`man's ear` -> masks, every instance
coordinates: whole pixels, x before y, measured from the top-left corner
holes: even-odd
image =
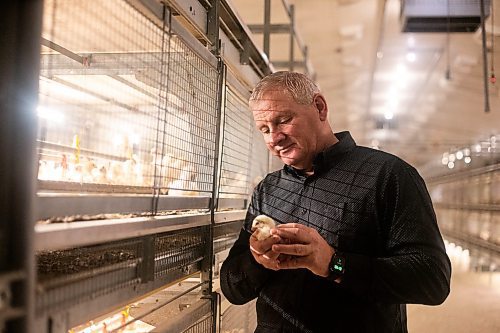
[[[316,94],[314,98],[314,103],[315,107],[319,113],[320,117],[320,120],[326,120],[327,118],[328,113],[328,109],[326,101],[322,94]]]

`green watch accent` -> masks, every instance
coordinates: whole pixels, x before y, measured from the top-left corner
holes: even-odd
[[[336,250],[330,261],[329,268],[329,274],[328,278],[333,281],[344,275],[345,271],[345,257],[341,252],[337,251]]]

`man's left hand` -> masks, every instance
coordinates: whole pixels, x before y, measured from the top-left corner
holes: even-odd
[[[287,255],[287,260],[280,261],[278,269],[290,269],[305,268],[317,275],[326,277],[330,274],[328,268],[331,258],[335,251],[318,232],[317,230],[297,223],[288,223],[286,224],[281,224],[271,231],[272,235],[277,235],[286,240],[286,243],[281,243],[272,245],[272,251]]]

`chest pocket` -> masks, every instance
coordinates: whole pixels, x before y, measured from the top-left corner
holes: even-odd
[[[316,217],[316,221],[310,221],[316,225],[318,231],[327,241],[331,246],[338,248],[343,251],[368,254],[375,249],[375,247],[378,242],[378,234],[375,216],[372,212],[359,204],[352,202],[344,202],[338,205],[326,205]]]

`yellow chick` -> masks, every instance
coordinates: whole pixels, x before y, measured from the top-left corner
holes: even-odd
[[[271,232],[270,234],[271,229],[275,228],[276,224],[274,220],[271,218],[265,215],[260,215],[256,217],[255,217],[252,224],[252,229],[251,227],[252,232],[258,231],[255,236],[259,240],[263,240],[271,236]]]

